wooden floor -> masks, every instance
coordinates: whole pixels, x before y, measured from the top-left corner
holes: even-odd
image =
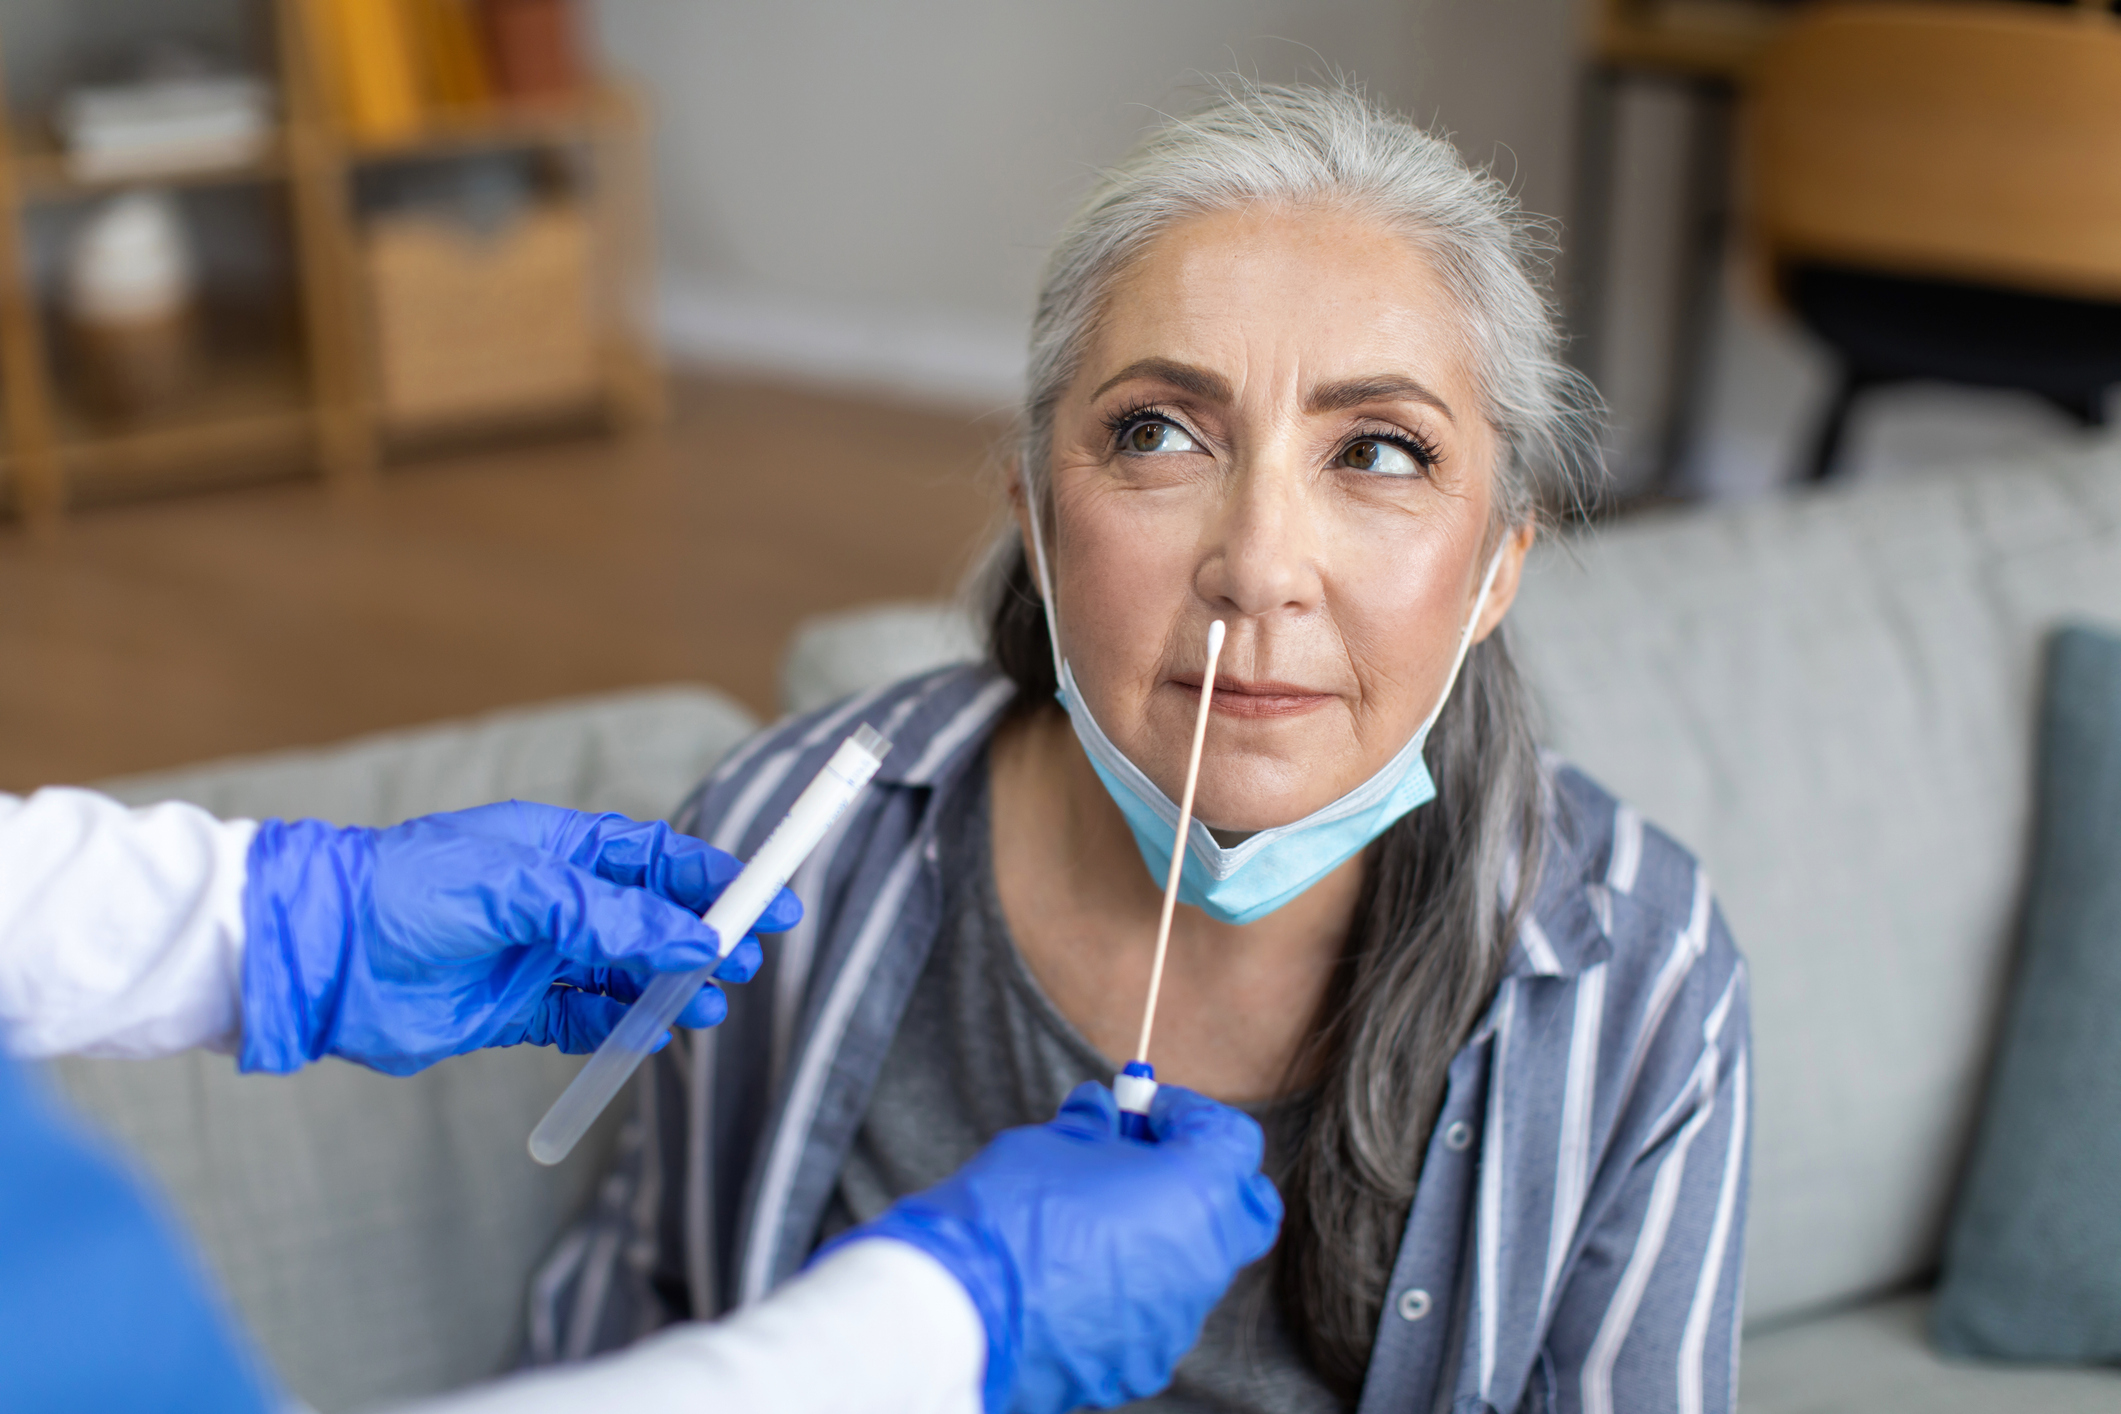
[[[805,615],[873,600],[949,594],[990,526],[995,501],[985,466],[1000,424],[764,386],[698,382],[679,387],[669,428],[632,444],[583,439],[393,467],[371,500],[352,505],[311,483],[290,483],[81,511],[48,543],[0,521],[0,791],[82,780],[242,752],[306,744],[565,695],[674,681],[710,682],[770,715],[778,658],[792,626]]]

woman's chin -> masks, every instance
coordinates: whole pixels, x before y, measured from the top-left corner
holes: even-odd
[[[1210,766],[1205,761],[1196,799],[1196,816],[1210,829],[1222,835],[1245,835],[1293,823],[1332,803],[1346,791],[1333,789],[1334,781],[1309,773],[1297,776],[1275,772],[1238,772],[1235,779],[1210,780]]]

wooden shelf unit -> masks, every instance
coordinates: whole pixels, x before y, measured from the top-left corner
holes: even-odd
[[[6,453],[0,460],[0,504],[37,530],[55,527],[71,503],[305,469],[354,490],[370,482],[390,440],[378,412],[353,180],[369,164],[515,150],[564,152],[588,170],[581,200],[594,232],[602,420],[617,432],[660,421],[665,409],[660,361],[645,326],[650,247],[645,107],[631,91],[607,81],[561,99],[434,113],[418,132],[389,142],[357,141],[335,121],[303,0],[258,0],[272,28],[279,125],[259,158],[241,165],[137,179],[82,180],[37,122],[11,112],[0,90],[0,414],[4,414]],[[28,276],[23,219],[33,205],[79,201],[134,187],[195,188],[248,184],[276,186],[289,211],[297,289],[293,346],[251,353],[204,354],[197,388],[182,405],[151,419],[114,426],[83,416],[64,393],[52,359],[43,298]]]

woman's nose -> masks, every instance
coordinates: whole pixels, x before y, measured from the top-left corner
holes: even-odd
[[[1303,479],[1288,458],[1266,453],[1244,459],[1227,479],[1198,572],[1197,588],[1202,597],[1215,606],[1247,617],[1306,612],[1322,601],[1323,589],[1316,522],[1304,495]]]

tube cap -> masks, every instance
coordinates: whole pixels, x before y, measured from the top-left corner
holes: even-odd
[[[1114,1079],[1113,1088],[1120,1112],[1120,1129],[1123,1137],[1146,1142],[1154,1142],[1148,1123],[1148,1113],[1158,1088],[1153,1067],[1144,1061],[1129,1061]]]

